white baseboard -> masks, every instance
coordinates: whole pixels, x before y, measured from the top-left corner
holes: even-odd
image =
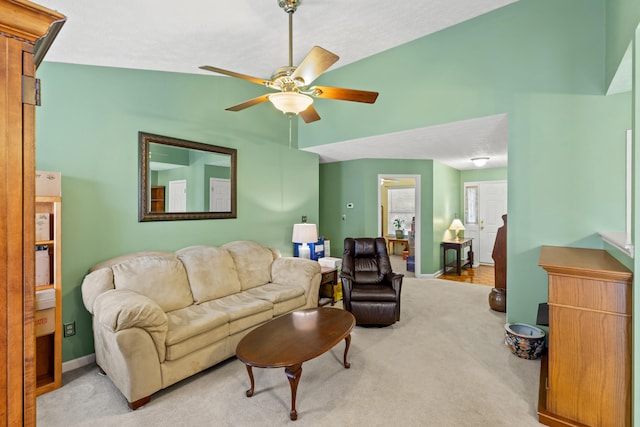
[[[425,274],[421,273],[419,274],[415,274],[416,278],[426,278],[424,279],[433,278],[431,279],[436,278],[441,275],[442,275],[442,270],[439,270],[431,274]]]
[[[62,363],[62,371],[63,373],[85,366],[90,364],[95,363],[96,358],[94,353],[84,356]]]

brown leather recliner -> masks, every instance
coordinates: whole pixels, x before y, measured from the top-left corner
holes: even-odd
[[[390,325],[400,320],[400,298],[403,274],[393,273],[387,251],[385,238],[345,238],[341,277],[342,281],[344,309],[353,314],[356,319],[356,323],[362,325]]]

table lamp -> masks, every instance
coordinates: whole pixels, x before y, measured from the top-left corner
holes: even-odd
[[[298,252],[300,258],[305,258],[310,259],[310,248],[308,243],[314,243],[318,241],[316,224],[300,223],[298,224],[294,224],[293,228],[292,243],[299,243],[300,245]]]
[[[460,240],[459,235],[460,230],[465,230],[465,228],[461,221],[457,218],[455,218],[451,224],[449,228],[449,230],[455,231],[455,240]]]

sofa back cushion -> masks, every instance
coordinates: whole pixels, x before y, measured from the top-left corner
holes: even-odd
[[[237,293],[241,291],[241,286],[234,261],[230,253],[224,248],[205,246],[194,246],[179,250],[175,253],[182,262],[187,272],[192,294],[195,302],[200,303],[232,294]]]
[[[242,290],[251,289],[265,284],[271,282],[271,265],[274,259],[274,252],[267,248],[255,242],[249,241],[238,241],[228,243],[222,246],[225,249],[230,253],[234,261],[240,282]]]
[[[129,258],[118,264],[112,266],[115,288],[132,290],[148,297],[154,301],[166,312],[182,308],[193,304],[193,297],[190,289],[186,271],[183,265],[175,254],[157,255],[140,256]]]

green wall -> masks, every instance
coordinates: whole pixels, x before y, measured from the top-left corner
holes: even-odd
[[[535,323],[538,302],[547,301],[547,277],[537,264],[540,245],[561,245],[603,248],[598,231],[624,230],[624,178],[624,131],[631,126],[631,99],[628,93],[605,97],[605,0],[521,0],[493,12],[323,75],[321,85],[339,81],[340,86],[380,90],[378,102],[371,106],[334,102],[330,109],[317,106],[324,120],[299,129],[300,145],[317,145],[496,114],[508,114],[508,201],[509,223],[508,246],[508,321]],[[332,191],[358,193],[357,182],[334,182]]]
[[[504,168],[483,168],[466,170],[460,171],[460,185],[463,186],[465,182],[498,181],[507,180],[508,176],[508,170],[505,166]]]
[[[318,164],[317,155],[289,148],[289,121],[266,104],[238,113],[224,111],[225,107],[258,95],[252,85],[229,78],[59,64],[44,62],[37,71],[43,87],[43,105],[37,109],[37,169],[62,172],[63,210],[63,322],[76,321],[77,336],[63,338],[63,360],[67,361],[93,352],[91,320],[81,301],[80,284],[89,266],[111,257],[141,250],[174,250],[193,244],[219,245],[233,240],[247,239],[278,248],[286,255],[292,254],[291,237],[292,224],[306,214],[310,221],[318,221]],[[237,219],[138,223],[138,130],[152,133],[238,149]]]
[[[419,175],[416,188],[420,193],[420,215],[416,238],[420,240],[419,263],[416,259],[416,272],[420,274],[432,274],[441,268],[440,253],[440,242],[455,213],[460,211],[459,199],[460,195],[459,182],[460,178],[459,171],[431,160],[365,159],[351,161],[320,164],[320,234],[331,239],[331,256],[342,257],[344,237],[373,237],[378,235],[378,175]],[[354,207],[350,209],[346,208],[347,203],[353,203]],[[347,215],[344,220],[341,215]]]
[[[608,88],[615,74],[618,70],[621,60],[633,37],[637,26],[640,21],[640,3],[636,0],[606,0],[606,34],[605,38],[606,42],[606,87]]]
[[[461,172],[455,169],[438,162],[434,160],[433,187],[433,238],[431,244],[431,263],[424,266],[419,273],[426,274],[434,274],[443,267],[442,262],[441,243],[443,239],[451,238],[452,234],[448,229],[454,218],[463,218],[463,206],[460,201],[462,192],[460,185],[460,178]]]

